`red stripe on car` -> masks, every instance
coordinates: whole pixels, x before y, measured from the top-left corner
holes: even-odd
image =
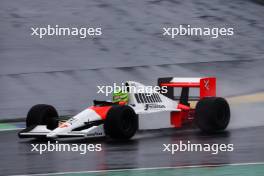
[[[88,108],[91,109],[95,111],[103,120],[106,119],[108,111],[109,111],[112,106],[92,106]]]

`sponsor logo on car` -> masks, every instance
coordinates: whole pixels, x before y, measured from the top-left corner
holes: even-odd
[[[204,86],[208,91],[209,89],[209,80],[204,80]]]
[[[102,136],[104,134],[100,132],[93,132],[95,133],[91,133],[86,135],[87,137],[96,136]]]
[[[159,109],[166,108],[165,105],[153,104],[147,104],[146,103],[145,108],[144,110],[153,109]]]

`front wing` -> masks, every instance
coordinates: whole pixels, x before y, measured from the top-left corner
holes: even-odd
[[[90,127],[90,128],[78,131],[73,131],[66,133],[61,133],[57,134],[57,137],[61,138],[72,137],[82,137],[86,138],[101,137],[105,136],[103,125],[102,123],[101,125],[95,126]],[[21,138],[32,138],[47,137],[47,133],[48,134],[52,131],[48,129],[47,129],[46,125],[38,125],[36,126],[29,127],[25,129],[24,129],[18,133],[18,136]]]

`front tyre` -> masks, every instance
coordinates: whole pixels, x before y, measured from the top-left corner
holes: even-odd
[[[230,119],[230,110],[228,102],[223,98],[219,97],[208,97],[203,99],[202,99],[197,103],[195,113],[195,118],[197,126],[201,129],[201,131],[208,133],[212,133],[224,130],[228,126]]]
[[[56,110],[53,106],[44,104],[40,104],[33,106],[29,111],[27,115],[26,122],[26,126],[29,127],[39,125],[46,125],[48,129],[52,130],[58,127],[58,114]]]
[[[134,136],[138,128],[138,117],[137,115],[131,107],[127,106],[113,106],[109,111],[107,115],[107,117],[104,124],[104,128],[106,135],[107,135],[114,139],[123,140],[127,140]]]

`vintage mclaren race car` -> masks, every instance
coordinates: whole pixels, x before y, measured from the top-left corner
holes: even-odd
[[[158,78],[158,86],[167,88],[166,92],[161,93],[157,91],[139,93],[128,90],[128,102],[120,102],[100,101],[94,100],[94,105],[84,110],[78,114],[64,121],[60,120],[57,111],[53,106],[41,104],[33,106],[28,113],[26,121],[26,128],[19,132],[19,138],[25,138],[29,137],[36,138],[84,137],[93,137],[108,136],[114,139],[120,139],[122,140],[132,138],[138,129],[139,123],[139,118],[144,118],[144,116],[150,116],[154,113],[165,113],[159,116],[160,119],[170,118],[171,127],[180,128],[187,125],[196,125],[203,131],[209,133],[217,132],[226,129],[230,119],[230,111],[228,103],[224,98],[216,97],[216,78],[178,78],[170,77],[168,78]],[[133,87],[138,88],[144,86],[140,83],[133,81],[126,81],[127,88]],[[196,90],[197,96],[190,96],[190,90]],[[177,88],[180,96],[174,96]],[[196,106],[192,105],[192,101],[196,101]]]

